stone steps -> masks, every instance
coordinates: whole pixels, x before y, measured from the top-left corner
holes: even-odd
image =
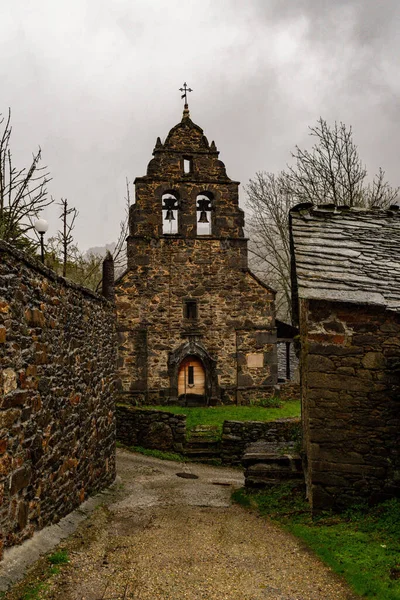
[[[304,482],[304,476],[301,457],[297,454],[279,453],[272,451],[265,442],[257,442],[249,446],[243,457],[242,463],[245,468],[245,487],[258,488],[267,487],[279,484],[285,481],[290,481],[294,483],[299,483]]]
[[[220,454],[219,449],[195,448],[185,448],[184,455],[190,458],[220,458]]]
[[[215,439],[215,431],[210,429],[203,429],[197,428],[197,430],[191,432],[191,436],[186,443],[184,453],[187,457],[193,460],[198,460],[202,462],[218,459],[220,458],[220,441]]]
[[[186,447],[192,449],[199,448],[197,449],[207,448],[220,450],[220,442],[215,440],[194,439],[190,438],[186,443]]]

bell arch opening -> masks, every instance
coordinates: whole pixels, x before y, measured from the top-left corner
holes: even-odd
[[[179,200],[179,196],[177,192],[173,190],[167,191],[162,194],[162,231],[163,235],[169,235],[178,233],[179,227],[178,218]]]
[[[196,200],[196,211],[198,215],[197,224],[197,236],[207,235],[211,235],[212,231],[212,217],[213,197],[213,193],[206,191],[204,191],[197,195]]]

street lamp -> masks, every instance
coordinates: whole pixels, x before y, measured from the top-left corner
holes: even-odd
[[[34,224],[34,226],[36,230],[40,235],[41,247],[41,260],[44,265],[44,235],[45,233],[48,229],[48,222],[44,219],[38,219]]]

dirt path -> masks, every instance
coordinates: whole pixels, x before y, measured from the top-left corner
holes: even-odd
[[[72,600],[115,600],[119,599],[154,600],[349,600],[355,598],[338,579],[291,536],[240,507],[230,504],[231,488],[243,486],[242,471],[195,464],[184,464],[162,461],[118,450],[118,468],[123,484],[107,508],[99,509],[69,542],[70,564],[58,575],[52,577],[50,586],[38,598]],[[197,474],[198,479],[181,478],[176,473]]]

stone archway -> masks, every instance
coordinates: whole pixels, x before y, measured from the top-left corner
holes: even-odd
[[[212,358],[201,344],[197,341],[189,340],[170,353],[168,366],[170,379],[170,402],[175,402],[186,404],[210,405],[218,402],[219,394],[218,383],[216,371],[216,361]],[[193,383],[189,384],[189,376],[191,382],[193,377]],[[193,366],[193,370],[189,369]]]
[[[205,369],[201,360],[195,356],[188,356],[182,360],[179,366],[178,373],[178,399],[189,394],[204,397],[205,393]]]

